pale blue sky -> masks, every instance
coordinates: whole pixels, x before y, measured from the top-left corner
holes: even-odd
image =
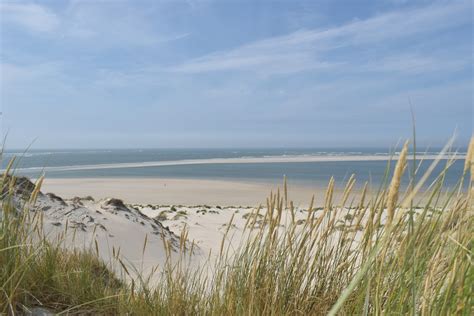
[[[0,1],[1,35],[1,102],[3,113],[3,131],[9,131],[8,147],[24,147],[36,137],[35,147],[59,148],[72,147],[247,147],[391,146],[411,133],[410,98],[415,111],[420,144],[441,145],[457,128],[459,144],[466,143],[473,131],[473,9],[471,1],[226,1],[140,1]]]

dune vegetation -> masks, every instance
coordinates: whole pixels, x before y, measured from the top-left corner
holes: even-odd
[[[292,217],[293,203],[288,200],[286,182],[280,191],[269,196],[264,207],[255,209],[254,216],[248,216],[247,223],[249,238],[244,240],[239,248],[230,252],[223,241],[219,258],[200,270],[189,269],[184,263],[190,250],[185,246],[186,232],[181,233],[182,262],[170,261],[155,271],[160,281],[152,284],[148,275],[135,277],[117,254],[115,263],[101,262],[94,248],[82,251],[65,249],[58,240],[51,240],[43,233],[41,213],[32,211],[42,180],[38,180],[32,192],[22,196],[11,164],[0,180],[2,189],[0,232],[0,314],[23,314],[38,306],[59,314],[123,314],[146,315],[161,314],[258,315],[262,314],[329,315],[377,314],[472,315],[474,291],[473,251],[474,247],[473,185],[474,173],[474,142],[471,141],[465,163],[464,173],[456,187],[448,190],[442,185],[445,174],[450,172],[450,161],[432,184],[425,184],[426,175],[417,174],[416,165],[408,168],[408,145],[403,146],[399,158],[389,162],[396,165],[392,174],[388,165],[386,179],[374,195],[367,195],[368,184],[354,197],[355,175],[348,180],[342,198],[336,201],[333,197],[334,181],[329,182],[322,209],[318,212],[311,201],[304,223],[295,221],[283,222],[283,218]],[[403,191],[399,180],[404,173],[410,173],[412,181]],[[121,273],[112,272],[111,264],[116,264]],[[421,192],[422,185],[429,188]]]

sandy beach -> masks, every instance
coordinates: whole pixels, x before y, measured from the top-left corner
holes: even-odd
[[[264,201],[271,191],[275,192],[283,187],[283,183],[263,183],[226,180],[180,179],[158,178],[69,178],[65,179],[53,178],[46,178],[42,187],[43,192],[53,192],[65,198],[72,198],[76,196],[92,196],[99,199],[111,197],[119,198],[128,203],[147,203],[165,205],[202,205],[241,206],[257,206]],[[316,196],[316,203],[322,202],[325,192],[325,188],[289,184],[289,199],[293,200],[295,204],[301,206],[308,205],[313,194]]]
[[[256,184],[231,181],[176,179],[47,179],[42,193],[38,196],[33,210],[41,210],[44,231],[50,240],[61,239],[68,249],[92,249],[119,274],[121,270],[114,254],[120,249],[120,258],[132,273],[132,277],[142,273],[149,274],[155,267],[162,267],[168,258],[163,242],[166,241],[171,246],[170,259],[178,260],[183,232],[186,232],[186,249],[190,251],[191,256],[187,262],[193,267],[208,264],[208,259],[215,260],[223,242],[231,248],[236,250],[242,241],[259,231],[267,212],[267,207],[238,206],[252,203],[256,205],[265,199],[267,190],[275,189],[271,184]],[[300,229],[308,218],[307,208],[296,205],[292,211],[285,209],[282,214],[281,225],[278,229],[283,232],[290,223],[297,222]],[[299,187],[295,196],[303,199],[304,195],[314,193],[310,188]],[[343,221],[348,220],[344,216],[350,211],[345,209],[336,215]],[[17,184],[32,189],[33,184],[24,178],[25,184]],[[314,208],[314,216],[320,216],[324,210]],[[154,275],[151,282],[159,281],[158,275]],[[93,197],[73,197],[79,195],[93,195]],[[246,227],[251,219],[253,228]],[[131,203],[130,200],[140,200],[144,201]],[[122,275],[125,280],[130,280],[128,276]],[[113,195],[118,198],[106,198]],[[154,198],[157,202],[149,202]],[[227,204],[235,206],[223,206]]]

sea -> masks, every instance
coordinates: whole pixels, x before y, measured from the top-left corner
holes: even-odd
[[[388,158],[398,154],[385,148],[305,148],[231,149],[65,149],[61,150],[33,149],[24,151],[16,150],[6,150],[2,156],[2,169],[4,170],[11,159],[15,157],[14,169],[16,174],[25,175],[32,178],[36,178],[43,174],[48,178],[153,178],[213,179],[279,183],[286,176],[290,184],[323,186],[327,184],[330,178],[334,177],[336,183],[342,185],[352,174],[356,175],[357,183],[360,185],[368,181],[372,187],[381,185],[390,177],[395,163]],[[417,153],[415,180],[419,180],[436,160],[432,158],[424,159],[422,157],[432,157],[440,152],[432,148],[428,150],[419,149]],[[458,184],[463,174],[464,160],[458,159],[451,163],[443,182],[443,187],[452,188]],[[423,187],[430,186],[446,166],[449,160],[444,159],[438,161]],[[412,176],[413,164],[410,160],[402,183],[407,186]],[[306,157],[328,157],[330,161],[304,161]],[[457,156],[464,156],[466,149],[457,149]],[[389,157],[384,160],[372,160],[371,157]],[[283,158],[275,162],[271,162],[273,158]],[[296,157],[303,161],[291,161]],[[249,159],[255,162],[245,162]],[[289,161],[283,162],[286,157]],[[360,159],[352,158],[364,157]]]

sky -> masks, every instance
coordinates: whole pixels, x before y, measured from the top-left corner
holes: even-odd
[[[143,1],[2,1],[0,5],[0,98],[2,114],[2,132],[7,134],[6,148],[23,148],[33,142],[33,148],[140,148],[185,147],[388,147],[412,135],[411,107],[415,116],[418,144],[440,146],[455,133],[458,145],[466,145],[473,132],[473,7],[471,1],[405,1],[401,0],[319,1]]]

